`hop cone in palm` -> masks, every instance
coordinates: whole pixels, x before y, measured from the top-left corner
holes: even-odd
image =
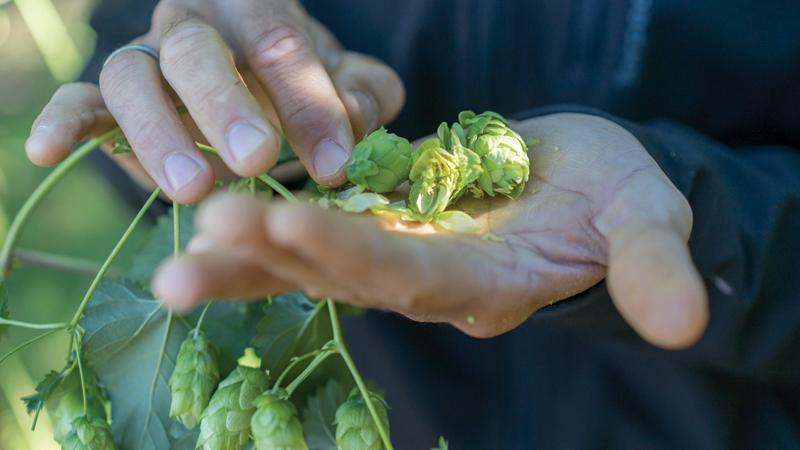
[[[200,418],[200,434],[196,448],[201,448],[205,450],[241,450],[250,441],[251,425],[251,419],[256,409],[253,403],[256,398],[269,387],[269,380],[266,374],[257,369],[240,365],[224,380],[220,384]]]
[[[444,210],[450,203],[457,191],[459,176],[459,162],[456,156],[449,152],[439,138],[433,138],[424,142],[412,156],[412,167],[410,173],[410,179],[412,183],[409,199],[409,207],[417,219],[423,222],[428,222]]]
[[[197,426],[200,416],[207,406],[212,393],[220,379],[216,356],[216,352],[212,344],[201,333],[195,338],[192,331],[190,337],[183,341],[177,359],[175,369],[168,383],[172,394],[172,401],[170,411],[170,418],[178,417],[188,430]]]
[[[377,193],[390,192],[408,179],[411,166],[411,160],[412,146],[407,140],[394,134],[387,132],[383,127],[367,136],[354,147],[353,158],[346,166],[346,174],[348,179],[355,184]]]
[[[480,175],[477,181],[478,186],[485,192],[491,196],[501,193],[515,200],[519,197],[529,177],[529,171],[530,161],[527,154],[527,147],[521,136],[509,128],[508,122],[499,114],[489,111],[476,115],[471,111],[464,111],[458,115],[460,128],[469,128],[465,139],[467,147],[480,156],[484,171]]]
[[[72,423],[79,417],[84,416],[84,406],[82,392],[79,390],[70,390],[60,399],[54,414],[57,420],[54,426],[54,440],[60,444],[63,443],[64,438],[72,429]],[[89,418],[98,418],[106,421],[106,412],[103,404],[92,395],[87,395],[87,405],[86,416]]]
[[[255,449],[260,450],[308,450],[308,446],[304,437],[303,428],[297,417],[297,410],[293,403],[284,399],[285,391],[279,390],[278,391],[265,393],[257,398],[254,403],[258,407],[251,420],[251,427],[255,442]]]
[[[62,450],[117,450],[117,447],[113,440],[111,430],[106,420],[95,417],[90,418],[80,417],[73,421],[71,431],[64,438],[62,445]]]
[[[358,388],[354,388],[347,401],[337,409],[335,417],[337,425],[336,434],[336,450],[381,450],[385,448],[377,427],[367,405]],[[389,433],[389,422],[384,399],[375,393],[370,393],[370,397],[385,430]]]

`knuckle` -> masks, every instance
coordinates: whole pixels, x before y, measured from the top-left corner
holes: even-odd
[[[309,55],[310,50],[303,35],[285,19],[272,19],[266,28],[254,38],[249,46],[251,64],[257,73],[265,74],[277,69],[288,68]]]
[[[211,26],[196,18],[186,18],[165,30],[162,39],[162,46],[160,58],[162,68],[166,70],[190,70],[195,56],[215,38],[216,32]]]

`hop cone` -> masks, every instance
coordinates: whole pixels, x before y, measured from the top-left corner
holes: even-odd
[[[389,134],[383,127],[367,136],[354,147],[353,158],[346,166],[346,174],[348,179],[355,184],[377,193],[390,192],[407,180],[411,169],[411,160],[412,146],[407,140],[390,133]]]
[[[62,445],[62,450],[117,450],[117,447],[113,440],[111,430],[106,420],[95,417],[90,418],[80,417],[73,421],[71,431],[64,438]]]
[[[258,407],[251,421],[251,425],[256,450],[308,450],[308,446],[305,440],[302,426],[297,417],[297,409],[291,402],[283,399],[282,390],[274,393],[266,393],[257,398],[254,403]]]
[[[208,406],[203,412],[200,418],[200,434],[196,448],[201,448],[205,450],[241,450],[250,441],[251,419],[256,409],[252,402],[269,387],[269,380],[266,374],[257,369],[239,365],[226,379],[221,382],[217,390],[212,396]]]
[[[356,387],[351,393],[348,400],[338,408],[335,417],[337,425],[336,436],[336,450],[381,450],[385,448],[377,427],[367,405]],[[385,400],[376,394],[370,393],[371,398],[384,429],[389,433],[389,423]]]
[[[458,190],[459,172],[459,162],[456,156],[448,151],[439,138],[433,138],[424,142],[413,155],[410,176],[412,183],[409,200],[409,207],[417,219],[423,222],[428,222],[447,207]]]
[[[72,423],[79,417],[84,416],[84,410],[83,397],[81,391],[77,390],[71,390],[64,395],[59,401],[58,405],[54,413],[57,419],[54,428],[54,440],[60,444],[63,443],[64,438],[72,429]],[[89,418],[98,418],[106,421],[106,412],[103,404],[92,395],[87,395],[87,407],[86,416]]]
[[[170,411],[170,417],[177,417],[189,430],[197,426],[200,416],[207,406],[212,393],[220,379],[215,350],[203,334],[194,338],[190,337],[183,341],[177,359],[175,369],[168,383],[172,394],[172,401]]]
[[[467,147],[480,156],[483,170],[477,181],[478,186],[485,192],[491,196],[501,193],[515,200],[519,197],[529,177],[529,171],[530,161],[527,154],[527,147],[521,136],[509,128],[507,121],[499,114],[489,111],[476,115],[471,111],[463,111],[459,116],[459,125],[463,128],[469,127],[468,133],[465,138]]]

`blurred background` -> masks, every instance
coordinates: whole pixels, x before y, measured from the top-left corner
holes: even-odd
[[[94,51],[96,35],[87,23],[96,1],[90,0],[0,0],[0,240],[4,239],[8,225],[27,197],[52,169],[36,167],[27,160],[24,150],[24,142],[38,113],[61,84],[77,79]],[[65,178],[39,207],[22,235],[20,248],[80,257],[102,263],[135,214],[85,161]],[[35,383],[50,371],[62,368],[67,349],[65,336],[57,333],[28,347],[0,364],[0,450],[47,450],[60,448],[52,438],[52,421],[44,412],[39,418],[36,431],[31,433],[32,418],[28,415],[20,398],[34,393]],[[13,319],[42,323],[63,322],[71,318],[91,282],[91,277],[53,271],[19,264],[7,284],[10,301],[10,312]],[[0,341],[0,358],[19,344],[39,334],[33,330],[13,328]],[[145,234],[141,226],[124,247],[118,260],[120,267],[125,268]]]

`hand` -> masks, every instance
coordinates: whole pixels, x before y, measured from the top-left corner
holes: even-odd
[[[100,74],[100,86],[77,83],[61,87],[36,121],[26,147],[30,159],[38,165],[53,165],[66,158],[75,142],[101,133],[118,122],[145,171],[173,199],[186,205],[203,199],[212,189],[216,175],[209,162],[193,142],[198,139],[183,125],[172,104],[182,100],[205,140],[215,147],[228,167],[239,176],[252,176],[266,172],[273,165],[279,153],[280,137],[272,125],[279,126],[315,180],[323,185],[339,185],[346,181],[343,167],[352,151],[354,140],[392,120],[403,106],[405,93],[401,80],[391,68],[368,56],[343,50],[329,31],[308,16],[296,0],[162,0],[154,13],[152,30],[135,41],[160,50],[160,65],[150,56],[138,51],[125,51],[113,57]],[[137,180],[146,182],[147,176],[129,159],[121,158]]]
[[[522,136],[539,138],[541,143],[530,150],[531,176],[522,196],[516,202],[502,196],[477,200],[465,197],[456,206],[475,208],[483,230],[505,238],[504,242],[483,241],[479,236],[438,232],[430,226],[408,228],[407,233],[389,232],[385,228],[401,228],[403,224],[382,222],[371,216],[325,211],[312,204],[268,205],[248,198],[228,197],[214,199],[201,209],[197,220],[198,234],[190,244],[188,254],[163,266],[154,281],[154,291],[169,305],[184,309],[207,297],[252,298],[298,288],[317,298],[329,297],[363,306],[391,309],[419,321],[448,322],[471,336],[492,337],[518,326],[539,308],[580,293],[607,277],[607,287],[618,310],[635,331],[654,345],[670,349],[684,348],[698,341],[708,322],[707,292],[686,247],[692,225],[692,213],[687,202],[637,140],[620,126],[599,117],[576,114],[558,114],[524,121],[513,126]]]

